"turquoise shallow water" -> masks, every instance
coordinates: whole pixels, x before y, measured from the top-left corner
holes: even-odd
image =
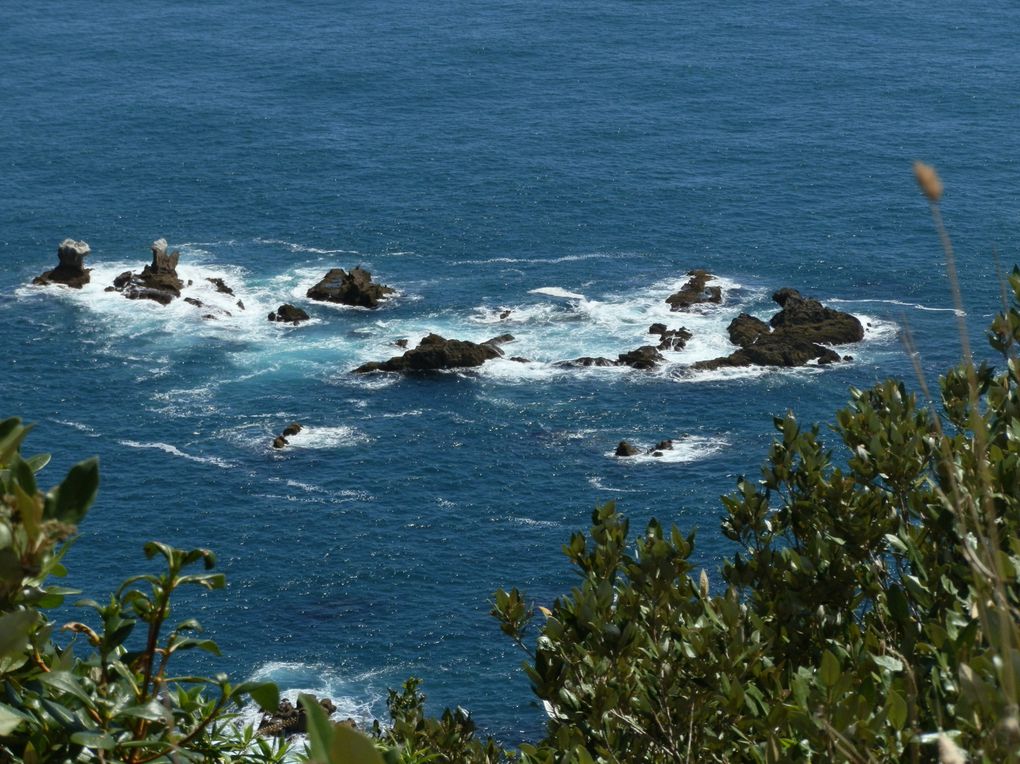
[[[1007,267],[1018,259],[1018,10],[1004,3],[961,10],[948,3],[732,5],[707,10],[682,3],[354,3],[114,4],[7,9],[0,27],[0,315],[5,349],[0,364],[4,411],[35,421],[34,448],[56,452],[51,477],[90,453],[103,460],[103,492],[68,560],[79,584],[97,596],[142,565],[141,542],[150,538],[217,549],[230,589],[190,601],[227,656],[206,665],[335,695],[347,714],[380,715],[385,689],[412,674],[423,677],[432,706],[464,704],[485,728],[510,741],[540,734],[542,719],[518,667],[519,659],[487,614],[492,590],[516,584],[546,603],[573,581],[559,548],[599,502],[615,498],[638,525],[652,516],[698,530],[698,562],[712,569],[728,551],[718,531],[721,494],[762,462],[773,416],[794,407],[804,420],[828,419],[852,386],[912,373],[897,336],[909,324],[929,373],[945,367],[958,353],[941,251],[908,167],[915,157],[936,163],[949,187],[943,209],[958,249],[971,329],[976,339],[996,306],[994,252]],[[742,309],[767,317],[771,291],[789,285],[864,317],[872,326],[851,363],[825,370],[691,375],[686,365],[725,350],[724,325]],[[648,324],[667,316],[663,300],[694,266],[709,268],[723,279],[727,301],[719,311],[683,318],[696,340],[659,372],[555,370],[550,362],[579,355],[615,354],[643,343]],[[184,277],[224,276],[249,308],[222,322],[204,322],[190,305],[140,305],[101,291],[122,269],[140,266],[158,235],[181,250]],[[391,341],[432,331],[478,341],[509,330],[529,365],[496,362],[476,372],[421,379],[355,378],[350,368],[392,354]],[[264,315],[283,301],[296,301],[327,268],[361,263],[401,294],[377,313],[311,306],[315,322],[295,329],[269,325]],[[92,244],[93,284],[81,293],[27,288],[67,235]],[[622,463],[609,455],[622,437],[647,446],[672,435],[681,445],[671,459]],[[269,449],[270,437],[294,418],[309,426],[285,453]]]

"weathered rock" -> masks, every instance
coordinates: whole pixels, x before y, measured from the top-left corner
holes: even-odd
[[[619,355],[619,362],[637,369],[645,370],[653,368],[664,359],[656,347],[648,345],[640,347],[634,350]]]
[[[801,338],[815,342],[830,344],[845,344],[861,341],[864,337],[864,328],[858,319],[851,314],[825,307],[817,300],[804,297],[794,289],[784,288],[773,294],[773,300],[781,306],[782,310],[771,318],[769,323],[775,330],[794,329]]]
[[[207,277],[207,280],[215,286],[218,292],[234,296],[234,291],[226,284],[222,278],[216,277]]]
[[[369,308],[378,308],[379,301],[394,292],[393,288],[372,282],[371,273],[358,266],[348,273],[340,268],[331,269],[320,282],[307,291],[307,297],[311,299]]]
[[[505,320],[509,318],[512,312],[511,310],[507,309],[508,310],[503,310],[499,315],[499,319],[501,320]]]
[[[822,364],[840,361],[839,355],[831,349],[807,340],[777,332],[766,335],[760,335],[754,343],[727,356],[694,364],[695,369],[717,369],[723,367],[739,367],[755,365],[788,367],[804,365],[812,360]]]
[[[703,303],[720,303],[722,299],[721,288],[717,286],[706,286],[715,276],[704,270],[697,269],[688,272],[689,280],[682,286],[680,290],[666,299],[672,311],[686,310],[693,305]]]
[[[746,313],[742,313],[729,324],[727,329],[731,342],[741,347],[746,347],[752,344],[762,335],[767,335],[772,331],[767,323]]]
[[[275,438],[272,443],[273,448],[281,449],[288,445],[289,441],[282,435]]]
[[[365,373],[375,371],[413,372],[476,367],[491,359],[500,357],[504,354],[494,344],[474,342],[444,338],[436,334],[429,334],[413,349],[407,351],[403,354],[382,362],[369,362],[355,369],[353,373]]]
[[[138,274],[128,271],[121,274],[114,280],[112,291],[120,291],[127,299],[148,299],[166,305],[180,295],[184,283],[178,276],[176,268],[181,254],[177,251],[167,254],[167,243],[165,239],[158,239],[151,244],[152,262]]]
[[[649,333],[658,335],[661,341],[656,349],[663,350],[681,350],[685,347],[687,342],[693,335],[686,327],[681,327],[677,329],[668,329],[665,324],[659,323],[654,323],[649,328]]]
[[[239,309],[244,310],[245,310],[245,307],[243,301],[239,299],[236,304]]]
[[[650,451],[655,452],[659,452],[673,449],[673,439],[668,439],[660,442]]]
[[[619,361],[614,360],[603,357],[589,357],[585,356],[570,360],[557,362],[555,366],[563,368],[590,367],[611,367],[620,365]]]
[[[635,447],[626,441],[621,441],[616,448],[614,455],[618,457],[628,457],[637,455],[641,452]]]
[[[662,323],[654,323],[649,326],[648,333],[660,335],[664,334],[667,330],[666,324]]]
[[[268,318],[269,321],[283,322],[295,324],[309,320],[309,315],[303,310],[290,304],[284,304],[278,307],[276,311],[269,313]]]
[[[514,362],[523,363],[531,363],[530,359],[524,357],[518,356],[513,356],[507,359]]]
[[[57,267],[41,274],[34,279],[32,283],[38,285],[44,285],[56,283],[79,289],[90,282],[90,269],[84,268],[84,260],[91,252],[89,245],[84,241],[76,241],[69,238],[62,241],[58,247],[58,263]]]
[[[282,436],[285,437],[290,437],[299,433],[303,428],[301,424],[297,422],[294,422],[283,429]]]
[[[512,334],[506,333],[485,341],[483,344],[498,346],[515,341],[515,337]]]
[[[400,338],[395,340],[393,344],[397,347],[406,349],[408,346],[408,342],[409,342],[407,338]]]
[[[197,307],[204,307],[204,303],[197,299],[192,297],[185,297],[184,301]]]

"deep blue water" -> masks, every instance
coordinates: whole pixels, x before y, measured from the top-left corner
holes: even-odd
[[[728,550],[718,530],[721,495],[765,458],[773,416],[793,407],[804,420],[830,421],[849,390],[891,376],[913,377],[897,335],[909,323],[930,375],[959,355],[941,249],[909,168],[916,157],[937,164],[948,189],[942,208],[956,242],[971,332],[977,340],[997,304],[995,252],[1005,267],[1017,261],[1020,73],[1020,11],[1013,4],[879,3],[692,4],[655,2],[213,3],[120,2],[10,5],[0,13],[0,388],[3,411],[37,423],[28,450],[52,450],[51,482],[79,458],[98,453],[104,470],[101,495],[68,559],[75,582],[95,597],[144,566],[140,544],[150,538],[217,550],[230,588],[189,601],[227,656],[204,665],[335,695],[346,713],[381,715],[384,692],[412,674],[424,678],[432,710],[459,703],[504,741],[537,737],[542,724],[514,650],[487,614],[492,590],[516,585],[546,604],[573,582],[560,547],[600,501],[616,499],[638,528],[651,516],[699,530],[696,563],[714,570]],[[866,318],[872,327],[851,363],[824,370],[691,375],[690,361],[726,352],[725,326],[741,309],[768,317],[771,291],[788,285]],[[358,378],[349,369],[397,353],[391,342],[432,332],[477,341],[509,330],[531,365],[495,361],[476,372],[419,379]],[[230,319],[210,323],[189,305],[138,304],[101,291],[118,272],[147,262],[149,242],[162,235],[182,251],[181,272],[202,299],[216,301],[203,277],[223,275],[247,305]],[[660,319],[696,332],[690,347],[659,372],[555,370],[549,362],[579,355],[615,354],[647,342],[646,326]],[[375,313],[310,305],[302,293],[329,268],[361,263],[401,295]],[[93,283],[83,292],[26,287],[68,235],[92,244]],[[711,269],[727,288],[722,308],[690,316],[669,315],[663,300],[694,266]],[[624,462],[609,456],[621,437],[647,446],[668,436],[681,444],[671,459]],[[264,315],[285,300],[307,307],[316,321],[296,329],[270,325]],[[308,426],[290,449],[274,453],[269,440],[293,419]],[[531,291],[545,286],[585,296],[569,301]]]

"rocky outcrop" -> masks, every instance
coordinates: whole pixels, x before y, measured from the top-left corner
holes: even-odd
[[[648,454],[654,457],[662,457],[664,451],[673,450],[673,439],[668,439],[660,442],[655,446],[649,450]]]
[[[76,241],[69,238],[62,241],[57,249],[58,261],[57,267],[41,274],[34,279],[32,283],[38,285],[45,285],[56,283],[79,289],[90,282],[90,269],[84,268],[84,260],[91,252],[89,245],[84,241]]]
[[[392,288],[373,282],[370,272],[358,266],[348,273],[340,268],[331,269],[320,282],[307,291],[307,297],[311,299],[367,308],[377,308],[381,299],[394,292]]]
[[[295,707],[289,700],[285,699],[280,702],[276,711],[271,714],[264,714],[259,724],[258,733],[263,736],[276,735],[288,737],[292,735],[307,733],[308,729],[307,711],[300,703]],[[329,717],[337,710],[335,705],[329,698],[322,698],[317,701]]]
[[[663,357],[654,346],[649,345],[640,347],[634,350],[619,355],[619,363],[630,366],[636,369],[645,370],[653,368],[663,361]]]
[[[853,315],[823,306],[818,300],[804,297],[794,289],[784,288],[773,294],[772,299],[780,305],[782,310],[771,318],[769,323],[774,329],[794,331],[803,339],[826,344],[846,344],[861,341],[864,337],[864,328],[858,319]]]
[[[276,449],[281,449],[289,445],[288,438],[298,434],[304,427],[298,422],[294,422],[285,427],[281,435],[275,437],[272,443],[272,447]]]
[[[611,367],[620,365],[618,361],[603,357],[591,357],[585,356],[574,359],[557,362],[555,366],[562,368],[599,367]]]
[[[152,262],[144,268],[139,275],[129,271],[123,273],[115,279],[113,285],[106,291],[120,291],[127,299],[148,299],[166,305],[176,298],[180,296],[184,283],[178,276],[176,269],[180,255],[179,251],[167,252],[167,243],[165,239],[158,239],[151,244]]]
[[[649,328],[648,333],[658,335],[660,340],[658,347],[659,350],[672,350],[676,351],[681,350],[685,347],[687,342],[694,335],[685,327],[681,327],[677,329],[668,329],[664,323],[653,323]]]
[[[222,278],[216,277],[207,277],[206,280],[213,284],[218,292],[234,296],[234,292],[231,287],[228,286]]]
[[[296,325],[301,322],[309,320],[309,315],[303,310],[290,304],[283,304],[274,311],[268,314],[268,321],[291,323]]]
[[[721,287],[717,286],[707,286],[708,282],[714,279],[713,275],[704,270],[697,269],[688,272],[689,280],[682,286],[680,290],[666,299],[672,311],[680,311],[689,309],[693,305],[704,303],[720,303],[722,299]]]
[[[444,338],[436,334],[429,334],[414,348],[383,362],[369,362],[355,369],[353,373],[363,373],[379,371],[396,372],[415,372],[474,367],[482,365],[485,361],[501,357],[504,353],[497,347],[499,338],[480,343]]]
[[[628,457],[640,454],[640,450],[635,447],[626,441],[620,441],[613,454],[618,457]]]
[[[830,344],[838,345],[861,341],[864,335],[863,325],[853,315],[825,307],[819,301],[804,297],[794,289],[782,289],[773,294],[773,300],[783,308],[768,323],[747,314],[741,314],[729,324],[728,331],[730,340],[741,348],[728,356],[696,363],[694,369],[716,369],[724,367],[761,366],[800,366],[813,361],[822,365],[840,361],[840,355],[825,345]]]
[[[289,445],[289,441],[283,436],[281,435],[275,437],[272,443],[272,447],[276,449],[281,449]]]

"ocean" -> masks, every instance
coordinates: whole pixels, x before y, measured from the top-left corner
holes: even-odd
[[[0,389],[4,411],[37,424],[26,451],[53,451],[44,485],[90,454],[101,457],[102,491],[67,559],[72,583],[98,599],[147,566],[140,548],[147,539],[215,549],[229,588],[183,598],[177,613],[197,615],[225,654],[192,659],[199,669],[277,680],[284,689],[331,695],[345,717],[384,718],[386,691],[413,675],[423,678],[431,712],[462,704],[485,731],[508,743],[540,737],[544,719],[520,667],[521,656],[488,614],[494,589],[516,586],[546,605],[576,581],[560,548],[600,502],[615,500],[638,531],[651,516],[698,533],[694,561],[714,575],[731,548],[720,534],[721,496],[760,467],[772,436],[772,417],[793,409],[803,422],[830,422],[850,391],[895,375],[917,385],[900,337],[908,328],[931,380],[960,355],[943,253],[910,166],[918,158],[936,165],[946,185],[943,212],[957,248],[968,326],[977,346],[1000,300],[996,272],[1017,263],[1020,75],[1020,8],[1011,3],[828,3],[544,2],[111,2],[8,5],[0,15]],[[725,326],[741,311],[766,318],[777,309],[769,295],[788,286],[862,318],[868,331],[849,362],[823,367],[692,372],[691,363],[730,352]],[[508,354],[529,358],[421,377],[350,374],[361,362],[386,359],[430,332],[478,342],[509,331]],[[104,291],[118,273],[149,262],[149,243],[162,236],[178,251],[187,293],[233,314],[213,321],[180,299],[166,307]],[[657,370],[559,368],[556,360],[618,353],[649,343],[648,325],[658,321],[692,330],[692,341]],[[360,265],[399,293],[375,312],[310,302],[304,292],[331,268]],[[91,244],[92,282],[82,290],[30,286],[31,278],[56,265],[56,245],[67,236]],[[709,269],[724,289],[722,305],[672,314],[664,301],[695,267]],[[647,449],[667,437],[678,445],[664,457],[614,458],[622,438]],[[313,321],[296,327],[269,323],[267,313],[286,301],[307,309]],[[291,420],[306,426],[283,451],[270,443]],[[224,277],[237,297],[216,293],[209,277]]]

